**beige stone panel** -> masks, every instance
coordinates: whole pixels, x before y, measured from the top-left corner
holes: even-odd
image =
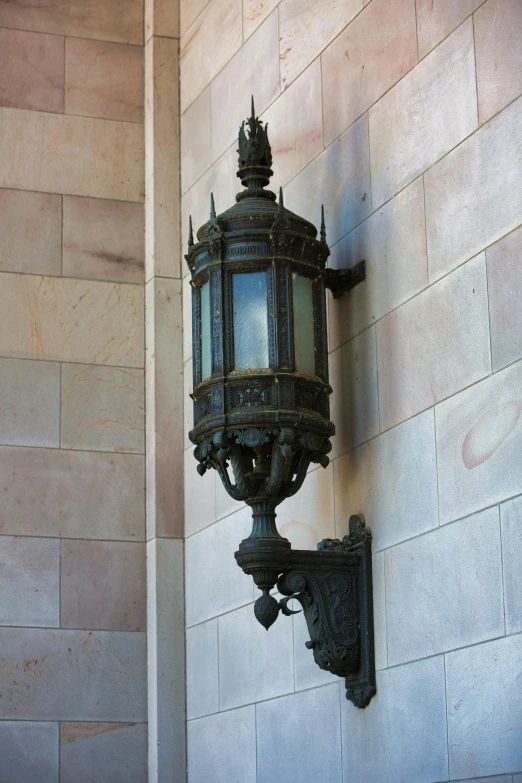
[[[0,29],[0,106],[59,112],[63,112],[64,68],[64,38],[6,29]]]
[[[278,4],[279,0],[243,0],[243,33],[245,41],[253,33],[270,13],[275,9]]]
[[[180,196],[179,129],[179,91],[178,40],[152,37],[145,49],[145,93],[146,201],[145,208],[146,230],[146,281],[155,275],[166,277],[180,277],[179,241],[179,200]]]
[[[276,189],[283,186],[305,168],[307,164],[323,150],[323,127],[321,101],[321,74],[320,61],[316,60],[285,93],[281,95],[263,115],[263,119],[269,126],[268,132],[273,156],[273,170],[272,187]],[[247,116],[243,108],[243,115]]]
[[[144,17],[145,43],[153,36],[172,37],[179,38],[179,32],[180,4],[179,0],[145,0]]]
[[[522,363],[518,362],[436,407],[437,457],[439,480],[439,507],[441,525],[521,493],[522,489],[522,472],[520,468],[520,455],[522,451]]]
[[[2,626],[9,625],[58,627],[60,623],[59,610],[60,570],[60,541],[34,538],[0,536],[0,587],[2,598],[0,609],[0,622]]]
[[[0,27],[11,28],[79,37],[139,44],[143,44],[143,0],[91,0],[87,2],[83,0],[0,0]]]
[[[467,17],[485,1],[483,0],[416,0],[419,49],[419,57],[422,58],[455,29]]]
[[[415,0],[374,0],[367,9],[354,20],[322,54],[323,102],[325,133],[325,143],[329,143],[362,114],[382,95],[417,63],[417,44],[415,14]]]
[[[284,90],[343,29],[363,7],[363,0],[282,0],[279,9],[280,43],[281,85]]]
[[[331,255],[328,263],[330,267],[340,269],[350,267],[365,260],[366,280],[341,298],[335,300],[330,294],[328,302],[329,326],[329,346],[331,351],[405,301],[421,291],[427,284],[427,266],[423,184],[421,177],[393,199],[374,213],[366,220],[331,248]]]
[[[143,128],[137,124],[3,108],[0,112],[0,187],[5,187],[135,201],[143,201]]]
[[[1,277],[0,294],[0,311],[2,315],[0,326],[0,355],[22,358],[32,358],[139,367],[143,367],[143,290],[140,286],[35,276],[27,276],[4,273]]]
[[[146,564],[145,543],[86,541],[63,541],[61,548],[61,627],[106,630],[146,630]]]
[[[181,112],[185,110],[242,45],[242,0],[214,0],[209,3],[201,14],[181,38],[180,57],[180,69],[181,73],[180,94]]]
[[[67,38],[65,46],[65,112],[72,114],[135,122],[143,122],[143,48],[104,42]]]
[[[370,109],[370,143],[372,190],[372,203],[375,208],[391,197],[460,142],[477,127],[477,111],[472,21],[468,20],[431,54],[408,74]]]
[[[181,118],[181,173],[182,191],[183,193],[211,166],[211,136],[210,113],[210,86],[194,101]]]
[[[144,208],[142,204],[80,197],[65,196],[63,204],[63,272],[64,276],[121,282],[140,283],[144,282]]]
[[[9,445],[59,447],[60,441],[60,365],[56,363],[10,359],[0,359],[0,443]]]
[[[487,120],[507,104],[522,93],[522,5],[519,0],[489,0],[477,10],[474,16],[474,26],[479,118],[481,123]]]
[[[319,467],[309,472],[300,491],[295,495],[285,500],[277,509],[277,526],[280,534],[289,540],[295,549],[306,549],[315,550],[318,542],[325,538],[335,538],[334,493],[334,466],[331,462],[326,469]],[[258,595],[257,588],[255,594],[256,599]]]
[[[381,432],[448,397],[487,375],[491,370],[486,272],[484,254],[482,254],[383,318],[377,325],[377,341],[380,423]]]
[[[61,451],[56,449],[1,447],[0,452],[0,484],[3,494],[2,511],[0,515],[0,534],[11,535],[56,536],[77,538],[144,540],[144,470],[143,457],[139,455],[90,453]]]
[[[180,0],[180,25],[181,33],[182,35],[201,13],[209,3],[209,0]]]
[[[425,182],[427,242],[430,280],[436,279],[520,225],[522,211],[522,135],[519,130],[522,125],[522,99],[519,99],[478,131],[425,174]]]
[[[520,292],[522,288],[522,226],[492,246],[486,251],[487,261],[492,359],[493,370],[499,369],[522,356],[522,309],[520,305]]]
[[[0,189],[0,271],[7,271],[57,275],[61,275],[61,263],[62,201],[61,196],[4,189]]]
[[[279,93],[279,46],[277,13],[273,13],[251,38],[245,44],[211,83],[212,157],[214,161],[238,137],[238,127],[245,118],[250,116],[250,95],[254,96],[256,115],[260,115]]]
[[[136,783],[147,783],[147,725],[143,723],[64,723],[60,727],[60,783],[87,783],[94,780],[106,780],[112,783]]]
[[[144,452],[144,370],[63,364],[62,369],[61,402],[61,448],[122,452]]]
[[[184,436],[183,401],[182,314],[181,280],[155,279],[146,285],[147,337],[146,390],[147,464],[147,537],[162,536],[183,537],[183,440]]]
[[[216,519],[216,478],[214,469],[209,469],[202,478],[197,471],[198,463],[193,454],[193,446],[184,452],[184,475],[185,535],[189,536],[212,524]]]
[[[186,361],[192,357],[192,289],[190,283],[190,274],[187,274],[183,279],[183,360]],[[188,268],[184,261],[184,271],[188,273]]]

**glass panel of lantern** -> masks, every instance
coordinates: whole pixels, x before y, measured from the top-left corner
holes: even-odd
[[[312,375],[316,374],[315,359],[315,343],[313,301],[313,283],[309,278],[292,272],[293,310],[295,366],[297,370]]]
[[[234,344],[234,370],[240,370],[255,368],[268,368],[269,364],[268,349],[268,321],[267,278],[266,271],[250,273],[237,273],[232,275],[233,316]]]
[[[201,379],[202,381],[210,377],[212,373],[211,358],[211,328],[210,305],[210,290],[209,281],[207,281],[201,286],[200,293],[201,319]]]

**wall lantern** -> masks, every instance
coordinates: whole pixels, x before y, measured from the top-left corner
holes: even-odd
[[[311,462],[327,467],[334,426],[329,419],[329,393],[325,286],[338,297],[365,278],[364,262],[349,270],[325,269],[329,253],[322,210],[320,235],[311,223],[285,208],[281,189],[278,196],[264,188],[270,181],[272,157],[266,126],[255,116],[253,100],[251,115],[239,128],[239,167],[237,175],[245,189],[236,196],[236,204],[218,216],[210,195],[210,220],[198,230],[195,244],[190,220],[187,262],[191,272],[193,315],[193,374],[194,428],[189,432],[201,476],[211,467],[217,470],[228,495],[251,506],[254,524],[250,536],[241,542],[235,556],[244,573],[252,575],[261,595],[254,604],[255,617],[267,630],[280,614],[293,614],[287,603],[294,597],[301,603],[311,639],[306,644],[320,667],[346,679],[347,698],[364,708],[375,693],[371,553],[371,533],[360,516],[351,516],[348,537],[321,541],[315,551],[292,550],[290,542],[279,534],[275,522],[277,505],[300,490]],[[269,592],[276,585],[283,598],[279,602]]]

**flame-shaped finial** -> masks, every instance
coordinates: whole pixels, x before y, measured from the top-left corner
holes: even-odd
[[[188,245],[189,247],[193,246],[194,242],[193,235],[193,231],[192,218],[190,214],[189,216],[189,226]]]
[[[255,112],[254,101],[254,97],[255,96],[251,95],[251,117],[250,119],[255,121],[256,117]]]
[[[323,244],[326,244],[326,232],[325,223],[324,210],[324,206],[322,203],[321,208],[321,218],[320,235],[320,239]]]
[[[284,214],[284,208],[283,191],[281,186],[279,189],[278,211],[280,215]]]
[[[213,192],[211,192],[210,197],[210,219],[215,221],[216,217],[215,204],[214,199]]]

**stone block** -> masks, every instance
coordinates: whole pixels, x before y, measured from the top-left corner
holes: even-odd
[[[0,189],[0,271],[24,272],[28,273],[57,275],[61,275],[62,213],[62,198],[56,195]]]
[[[185,32],[201,13],[209,3],[209,0],[180,0],[179,4],[180,8],[180,25],[181,35]]]
[[[464,391],[438,406],[436,410],[437,452],[440,522],[443,524],[499,502],[522,492],[522,478],[520,468],[520,456],[522,445],[522,430],[520,392],[522,381],[522,363],[519,362]]]
[[[1,628],[0,632],[3,660],[3,686],[0,701],[1,718],[25,720],[108,721],[143,722],[146,718],[146,655],[145,633],[79,631],[18,628]]]
[[[522,98],[492,120],[426,173],[425,182],[427,237],[430,280],[438,278],[518,226],[522,209],[522,190],[519,186],[522,175],[522,142],[518,131],[522,122]]]
[[[95,780],[109,780],[113,783],[147,783],[147,725],[143,723],[130,724],[120,723],[75,723],[63,722],[60,728],[60,783],[91,783]]]
[[[500,534],[497,506],[476,515],[392,548],[386,551],[386,593],[388,656],[389,666],[474,644],[502,635],[504,631],[504,618]],[[408,619],[405,623],[405,606]]]
[[[219,653],[219,703],[221,711],[251,703],[276,697],[294,691],[293,640],[293,632],[291,619],[280,614],[278,619],[267,633],[266,629],[257,621],[252,604],[221,616],[218,621]]]
[[[502,537],[502,551],[505,607],[506,617],[506,634],[522,632],[522,603],[520,599],[522,592],[522,498],[519,497],[500,506]]]
[[[326,469],[319,467],[308,472],[303,485],[298,493],[286,499],[282,504],[277,507],[277,517],[276,522],[281,535],[287,538],[294,549],[310,549],[315,550],[318,542],[325,538],[335,538],[334,501],[334,467],[331,462]]]
[[[256,783],[256,711],[254,706],[249,706],[188,722],[188,778],[193,781],[212,781],[212,783]]]
[[[341,742],[339,716],[339,687],[337,683],[258,704],[256,709],[257,727],[258,783],[272,783],[285,780],[289,783],[301,783],[304,773],[307,779],[327,783],[338,783],[342,778],[341,761]],[[283,743],[277,738],[285,737]]]
[[[146,565],[144,543],[85,541],[63,541],[61,549],[61,627],[74,628],[129,631],[146,629]]]
[[[341,728],[343,739],[343,760],[345,777],[349,779],[353,770],[357,770],[357,783],[374,783],[382,780],[397,783],[429,783],[448,780],[445,689],[443,655],[383,671],[377,672],[377,693],[365,710],[361,711],[343,697],[341,701]]]
[[[0,187],[133,201],[142,201],[144,196],[143,159],[144,155],[143,129],[140,124],[29,111],[11,108],[0,108],[0,122],[3,132],[0,138]]]
[[[194,184],[199,177],[211,166],[211,159],[210,87],[207,87],[182,115],[180,128],[181,138],[181,188],[183,193]],[[186,272],[184,267],[182,275]]]
[[[144,211],[143,204],[65,196],[63,207],[63,275],[71,277],[134,283],[144,283]]]
[[[164,37],[179,38],[180,32],[180,2],[171,0],[145,0],[144,15],[145,44],[152,35]]]
[[[59,724],[53,722],[17,721],[0,721],[0,756],[2,760],[2,783],[58,783],[59,775]]]
[[[144,374],[142,370],[65,364],[62,366],[61,423],[61,448],[103,451],[128,452],[144,453]]]
[[[417,64],[417,44],[415,10],[415,0],[375,0],[368,8],[354,19],[321,55],[323,82],[323,92],[325,143],[328,144],[361,115],[392,86]]]
[[[56,449],[0,447],[0,484],[3,489],[3,514],[0,520],[0,534],[5,535],[46,536],[76,538],[144,540],[144,465],[142,456],[129,454],[110,454],[62,451]]]
[[[490,247],[486,250],[491,340],[492,364],[494,371],[522,357],[522,314],[517,295],[522,285],[522,226]]]
[[[186,536],[190,536],[213,523],[216,518],[216,495],[215,470],[209,469],[202,478],[197,471],[198,464],[193,454],[194,448],[190,447],[184,453],[184,503],[186,511],[185,518],[185,530]]]
[[[437,527],[437,486],[434,419],[432,411],[428,411],[373,439],[334,461],[335,506],[337,536],[341,538],[348,533],[348,522],[351,514],[364,513],[368,525],[372,531],[374,552]]]
[[[218,712],[219,708],[218,679],[218,637],[217,620],[211,620],[188,629],[186,633],[187,655],[187,720]]]
[[[320,223],[321,203],[325,208],[327,242],[333,245],[372,212],[371,203],[368,141],[368,120],[366,115],[355,123],[329,146],[285,187],[285,206],[310,221],[318,227]]]
[[[372,204],[374,209],[390,198],[460,142],[477,127],[477,110],[472,21],[468,20],[439,47],[408,74],[370,109],[369,116],[371,147]]]
[[[377,349],[380,421],[381,430],[387,429],[450,396],[489,374],[491,369],[485,254],[480,255],[383,318],[377,325]]]
[[[245,41],[255,31],[264,20],[274,9],[278,4],[278,0],[243,0],[243,33]]]
[[[385,552],[378,552],[373,555],[372,562],[373,599],[374,625],[375,664],[377,670],[384,669],[388,666],[387,640],[386,596],[385,573]]]
[[[422,58],[462,23],[474,10],[480,6],[483,0],[416,0],[417,8],[417,18],[419,57]]]
[[[0,443],[8,445],[58,447],[60,439],[60,365],[56,363],[10,359],[0,359]]]
[[[0,625],[40,626],[55,627],[60,625],[59,593],[60,541],[17,537],[0,536],[0,585],[3,598],[0,610]]]
[[[0,106],[55,112],[62,112],[64,108],[64,39],[59,36],[43,35],[18,30],[0,29]]]
[[[427,265],[423,186],[422,177],[418,179],[368,218],[332,247],[328,265],[332,268],[347,268],[365,260],[366,280],[339,299],[329,296],[328,302],[329,324],[329,346],[331,351],[421,291],[427,284]]]
[[[0,329],[0,355],[24,358],[142,367],[144,358],[143,333],[143,289],[139,286],[100,282],[4,273],[0,290],[0,310],[3,314]]]
[[[515,635],[448,654],[446,658],[449,764],[451,779],[457,779],[467,776],[483,776],[518,770],[522,767],[522,683],[520,675],[520,663],[522,656],[522,635]]]

